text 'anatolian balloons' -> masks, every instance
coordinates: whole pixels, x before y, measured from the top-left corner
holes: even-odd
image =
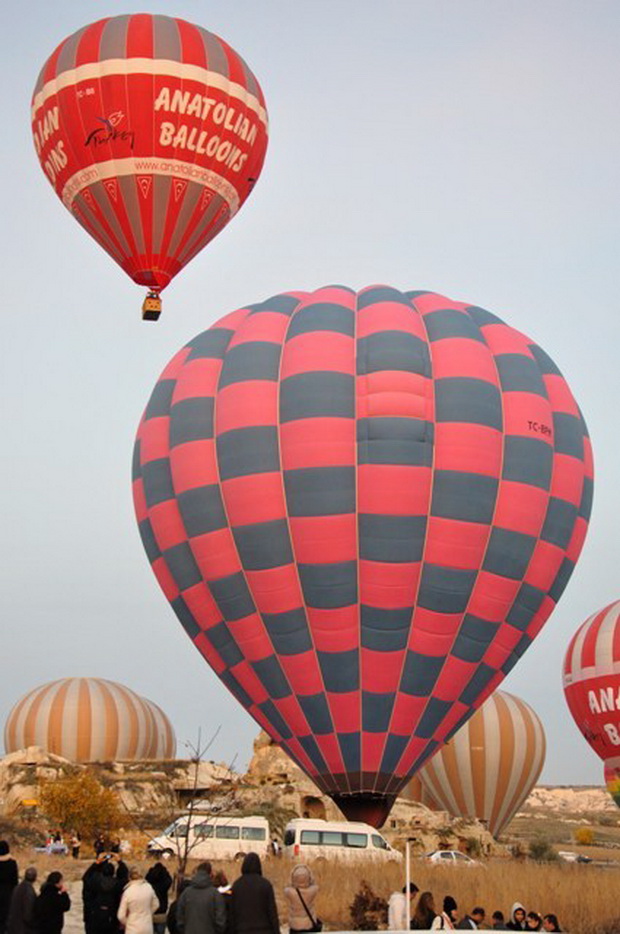
[[[134,461],[135,506],[145,549],[159,582],[189,636],[226,685],[255,719],[348,815],[381,824],[408,778],[464,723],[518,661],[548,617],[569,580],[586,534],[592,490],[591,450],[583,418],[558,368],[536,344],[481,308],[433,294],[374,285],[359,292],[335,285],[310,293],[283,294],[233,312],[185,346],[167,366],[153,392],[139,428]]]
[[[605,764],[605,779],[608,789],[616,801],[620,800],[619,790],[620,762],[620,600],[589,617],[577,631],[571,640],[564,660],[563,675],[565,697],[571,713],[579,729],[592,748]]]
[[[260,85],[242,58],[218,36],[182,20],[161,15],[133,14],[103,19],[85,27],[63,41],[45,63],[34,90],[32,102],[32,132],[40,163],[60,199],[85,229],[136,282],[158,292],[229,222],[248,196],[261,171],[267,144],[267,115]]]

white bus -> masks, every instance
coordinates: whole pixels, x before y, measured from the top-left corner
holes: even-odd
[[[248,852],[255,852],[263,857],[268,855],[270,843],[269,825],[267,819],[261,816],[237,817],[220,815],[208,818],[195,812],[190,819],[189,814],[180,817],[166,828],[161,835],[151,840],[146,848],[150,854],[159,853],[165,856],[180,856],[187,851],[190,859],[219,859],[240,858]]]
[[[336,859],[345,861],[368,860],[381,862],[402,861],[403,857],[401,853],[392,847],[378,831],[370,825],[359,822],[338,822],[315,819],[295,819],[286,824],[284,840],[284,851],[287,856],[307,860],[317,859],[330,860]]]

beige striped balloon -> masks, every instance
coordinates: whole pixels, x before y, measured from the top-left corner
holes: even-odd
[[[522,700],[506,692],[496,691],[455,735],[418,773],[423,787],[443,808],[455,816],[475,818],[484,821],[492,834],[498,836],[517,811],[538,779],[544,763],[546,747],[544,730],[536,713]]]
[[[398,797],[411,802],[421,804],[432,810],[444,809],[433,798],[427,788],[423,785],[418,772],[408,783]]]
[[[49,752],[77,762],[112,761],[173,758],[176,751],[176,738],[169,720],[157,705],[139,696],[127,687],[107,680],[92,678],[66,678],[33,689],[14,706],[7,719],[4,732],[4,745],[7,753],[31,746],[38,746]]]

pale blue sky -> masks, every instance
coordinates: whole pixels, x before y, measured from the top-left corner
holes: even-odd
[[[155,582],[134,526],[129,477],[132,444],[139,416],[160,370],[181,345],[231,309],[287,289],[312,289],[335,280],[356,288],[383,281],[401,288],[427,288],[487,307],[540,343],[562,369],[591,427],[596,463],[595,500],[590,532],[580,564],[555,614],[503,687],[531,702],[545,724],[549,745],[543,780],[554,783],[601,782],[602,765],[577,732],[564,705],[559,668],[570,635],[589,614],[619,596],[619,407],[620,93],[620,4],[615,0],[283,0],[91,2],[31,0],[4,10],[0,60],[3,95],[2,174],[2,440],[0,593],[2,618],[0,720],[19,696],[36,684],[67,675],[95,675],[120,681],[164,706],[182,740],[224,724],[211,754],[247,763],[256,727],[191,646]],[[32,88],[44,60],[63,37],[98,17],[146,9],[183,17],[219,33],[245,57],[262,84],[270,114],[271,138],[263,175],[240,215],[166,290],[163,317],[157,326],[140,322],[141,292],[65,212],[39,168],[30,136],[29,107]]]

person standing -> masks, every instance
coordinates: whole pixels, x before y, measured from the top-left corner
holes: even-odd
[[[434,900],[432,893],[429,891],[424,891],[421,895],[415,910],[411,923],[411,928],[415,930],[429,930],[434,922],[436,915]]]
[[[478,906],[473,908],[470,914],[466,914],[462,920],[456,925],[456,929],[473,930],[477,930],[484,921],[485,917],[485,912],[484,908]]]
[[[35,903],[37,897],[34,886],[37,876],[37,871],[35,867],[28,867],[25,872],[23,881],[16,886],[12,893],[7,922],[7,934],[32,934],[36,931],[35,914]]]
[[[90,904],[89,929],[92,934],[116,934],[118,927],[117,913],[122,891],[119,891],[119,887],[114,875],[114,865],[109,861],[105,861],[101,866],[99,872],[93,877],[92,896]]]
[[[117,914],[118,921],[125,930],[126,934],[153,934],[153,917],[159,905],[158,899],[152,887],[142,876],[137,867],[132,867],[129,871],[129,881],[124,890],[122,896]]]
[[[443,910],[441,914],[435,917],[431,926],[431,930],[451,930],[456,929],[456,925],[458,920],[457,915],[457,902],[452,896],[448,895],[443,899]]]
[[[316,916],[313,909],[319,889],[310,870],[306,865],[301,864],[292,869],[290,885],[285,887],[284,891],[288,912],[288,922],[290,934],[297,932],[307,932],[315,930],[317,925]]]
[[[35,902],[35,920],[39,934],[60,934],[64,924],[64,914],[70,910],[71,904],[69,895],[65,887],[62,874],[56,870],[48,875]]]
[[[155,858],[155,863],[148,871],[145,878],[154,890],[159,902],[156,914],[154,918],[154,928],[155,934],[164,934],[165,930],[168,907],[168,893],[172,883],[172,878],[168,870],[163,864],[161,860],[161,855],[158,854]]]
[[[246,854],[242,864],[241,875],[233,884],[232,889],[230,911],[230,924],[231,934],[281,934],[274,891],[270,882],[262,876],[262,868],[260,858],[257,853],[251,852]]]
[[[10,851],[9,844],[4,840],[0,840],[0,934],[4,934],[6,926],[12,894],[18,883],[18,869],[17,862],[10,855]]]
[[[183,892],[178,901],[176,909],[176,926],[178,934],[224,934],[227,923],[226,909],[223,896],[214,885],[212,875],[212,869],[210,861],[205,861],[198,866],[190,884]]]
[[[388,930],[396,931],[409,930],[410,926],[411,910],[417,894],[419,890],[416,884],[410,881],[409,886],[409,896],[407,899],[406,886],[403,887],[401,892],[393,892],[390,896],[388,902]]]
[[[81,843],[81,838],[79,832],[73,831],[71,832],[70,843],[71,848],[72,858],[76,860],[79,859]]]

